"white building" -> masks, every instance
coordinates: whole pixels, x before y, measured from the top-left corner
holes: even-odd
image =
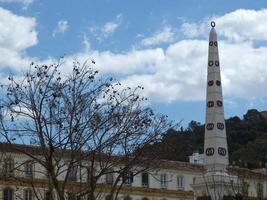
[[[199,154],[198,152],[194,152],[190,157],[189,155],[189,162],[193,164],[204,164],[204,154]]]
[[[193,200],[192,185],[197,177],[203,175],[205,171],[204,166],[200,164],[196,164],[181,162],[161,160],[161,167],[157,169],[157,168],[132,176],[127,177],[119,195],[119,199],[146,200],[160,200],[164,199],[173,200]],[[4,144],[0,144],[0,148],[2,153],[1,160],[0,193],[0,199],[9,200],[21,199],[30,200],[34,199],[34,192],[31,185],[28,183],[32,183],[35,187],[35,191],[40,199],[49,199],[50,194],[47,187],[48,179],[44,172],[44,169],[37,163],[33,163],[30,158],[20,153],[12,151]],[[235,191],[251,197],[267,197],[267,176],[247,169],[235,168],[229,168],[229,173],[235,175],[239,178],[240,184],[239,191]],[[80,183],[74,181],[82,174],[81,180],[85,183],[88,179],[86,174],[78,171],[70,176],[70,188],[74,188],[80,184]],[[98,183],[99,188],[112,183],[117,174],[108,174],[103,176]],[[104,199],[109,195],[103,191],[102,192],[98,199]],[[69,196],[67,199],[77,199]],[[29,149],[32,147],[24,147]]]

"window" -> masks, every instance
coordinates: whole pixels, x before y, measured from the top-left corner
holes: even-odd
[[[89,167],[86,168],[87,174],[87,182],[90,183],[91,181],[91,168]]]
[[[32,200],[33,198],[33,194],[31,189],[28,189],[24,190],[24,199],[27,200]]]
[[[145,187],[149,187],[149,174],[147,173],[142,173],[142,186]]]
[[[71,192],[68,192],[68,198],[66,199],[71,200],[76,200],[76,196],[75,193]]]
[[[9,188],[5,188],[3,191],[3,200],[13,200],[13,189],[8,187]]]
[[[246,196],[247,198],[248,194],[249,184],[247,182],[243,181],[242,182],[242,192],[243,196]]]
[[[106,183],[109,184],[113,184],[113,173],[109,172],[111,173],[106,174]]]
[[[160,179],[161,186],[162,188],[166,188],[167,186],[167,175],[165,174],[161,174]]]
[[[130,172],[126,172],[123,176],[123,183],[127,185],[131,185],[133,182],[133,172],[129,171]]]
[[[257,197],[259,198],[263,198],[263,184],[262,183],[258,183],[257,186]]]
[[[87,179],[86,181],[89,183],[92,181],[95,181],[95,172],[96,172],[95,168],[90,168],[93,166],[89,166],[86,168],[87,174],[86,180]]]
[[[112,197],[109,193],[105,198],[105,200],[111,200],[112,198]]]
[[[27,177],[32,177],[33,175],[33,166],[32,162],[28,161],[30,162],[25,163],[25,173]]]
[[[128,195],[124,197],[123,196],[123,200],[132,200],[132,198]]]
[[[7,175],[8,176],[12,174],[13,172],[13,160],[11,159],[5,159],[4,162],[3,169],[4,175]]]
[[[144,197],[140,200],[149,200],[149,198],[145,197]]]
[[[45,200],[52,200],[52,192],[48,191],[46,191],[45,194]]]
[[[234,180],[230,180],[230,184],[232,188],[234,184]]]
[[[195,200],[212,200],[211,197],[212,196],[207,196],[204,192],[203,196],[195,198],[197,199]],[[229,198],[224,195],[223,196],[223,200],[229,200],[224,198]],[[231,198],[231,197],[230,196],[230,198]]]
[[[179,190],[184,190],[184,176],[178,175],[177,178],[177,186]]]
[[[69,169],[68,180],[71,181],[76,181],[77,179],[77,166],[74,166]]]

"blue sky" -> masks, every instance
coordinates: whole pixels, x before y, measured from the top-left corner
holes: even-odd
[[[150,105],[158,112],[169,115],[170,119],[178,121],[183,120],[183,126],[191,120],[204,122],[205,108],[205,89],[209,24],[210,20],[215,20],[217,24],[216,28],[219,39],[219,47],[222,70],[222,81],[225,100],[225,112],[226,118],[236,115],[241,116],[250,108],[255,108],[261,110],[267,110],[267,94],[266,90],[267,80],[267,0],[238,0],[234,1],[226,0],[143,0],[97,0],[93,1],[87,0],[0,0],[0,75],[3,81],[8,72],[17,73],[26,69],[31,61],[43,63],[56,61],[60,56],[65,55],[66,59],[66,71],[71,69],[70,64],[73,59],[84,61],[88,59],[94,59],[97,63],[96,67],[104,74],[116,76],[123,84],[132,86],[141,85],[145,87],[144,95],[148,96]]]

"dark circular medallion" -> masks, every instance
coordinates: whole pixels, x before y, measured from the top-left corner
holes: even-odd
[[[221,130],[225,129],[224,128],[224,124],[222,123],[217,123],[217,128]]]
[[[207,131],[208,130],[212,130],[214,128],[214,124],[212,123],[208,123],[206,126]]]
[[[213,107],[214,106],[214,102],[212,101],[208,101],[207,103],[207,107]]]
[[[208,82],[208,86],[211,86],[215,83],[213,82],[215,81],[211,80],[209,81]]]
[[[209,61],[208,64],[209,66],[213,66],[214,62],[213,61]]]
[[[218,154],[222,156],[226,156],[227,151],[226,150],[225,148],[221,147],[219,147],[218,150]]]
[[[205,152],[207,156],[212,156],[214,153],[214,148],[210,147],[211,148],[207,148]]]
[[[219,67],[219,61],[215,61],[215,66]]]
[[[221,102],[223,101],[217,100],[217,102],[216,102],[218,107],[222,107],[223,103]]]

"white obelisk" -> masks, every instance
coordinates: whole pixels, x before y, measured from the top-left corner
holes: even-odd
[[[238,187],[237,176],[232,176],[227,173],[227,168],[229,163],[226,132],[225,127],[224,110],[221,78],[217,36],[215,29],[215,22],[211,22],[211,30],[209,36],[208,64],[207,69],[206,110],[204,150],[204,163],[206,170],[202,176],[195,177],[194,182],[192,185],[194,192],[194,197],[196,200],[200,199],[204,199],[208,196],[212,200],[222,200],[225,195],[235,195],[236,189]]]
[[[218,47],[217,35],[215,29],[215,24],[213,21],[211,24],[212,27],[209,36],[208,66],[207,67],[207,78],[206,101],[206,114],[204,152],[204,163],[207,167],[209,171],[225,171],[229,163],[228,157],[227,142],[225,127],[224,111],[223,100],[221,79],[220,70],[220,65]]]

